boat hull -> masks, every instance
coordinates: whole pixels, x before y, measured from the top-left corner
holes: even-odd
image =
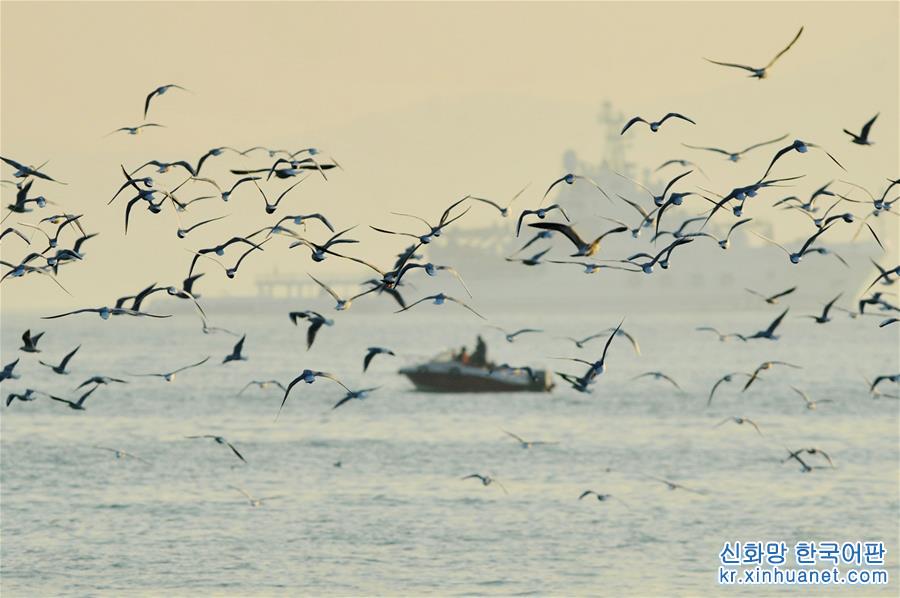
[[[424,392],[449,393],[486,393],[509,392],[548,392],[553,386],[547,372],[541,370],[535,371],[533,377],[525,372],[500,370],[492,372],[486,369],[476,368],[458,364],[426,364],[402,369],[398,372],[406,376],[415,386],[417,390]]]

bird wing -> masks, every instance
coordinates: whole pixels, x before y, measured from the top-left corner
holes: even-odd
[[[179,368],[171,372],[171,374],[176,374],[183,371],[199,366],[207,362],[211,358],[208,355],[206,358],[196,363]]]
[[[696,124],[696,122],[689,118],[679,113],[671,112],[665,115],[660,121],[660,125],[661,124],[670,118],[675,118],[679,119],[684,120],[692,124]]]
[[[786,290],[768,297],[769,300],[772,300],[780,298],[790,294],[797,290],[796,285]]]
[[[754,144],[738,152],[738,154],[743,154],[757,148],[774,143],[781,141],[788,137],[788,133],[784,135],[775,139]]]
[[[767,69],[769,68],[784,54],[794,45],[801,35],[803,33],[804,27],[801,27],[795,36],[787,46],[777,54],[775,56],[764,68]]]
[[[774,333],[788,312],[790,308],[786,308],[775,320],[773,320],[766,330],[765,329],[766,334],[770,334]]]
[[[59,365],[59,369],[65,370],[66,366],[71,359],[80,348],[80,345],[73,350],[63,358]]]
[[[374,358],[379,352],[374,351],[370,351],[364,356],[363,367],[363,372],[366,372],[369,365]]]
[[[468,310],[481,319],[486,320],[486,318],[464,302],[453,297],[449,296],[445,296],[445,299],[451,301],[460,305]]]
[[[321,287],[338,302],[343,300],[336,294],[336,292],[327,285],[314,277],[310,274],[307,275]]]
[[[613,339],[621,328],[621,327],[624,322],[624,318],[617,327],[613,331],[610,335],[605,344],[603,352],[600,361],[601,363],[605,363],[606,356],[610,346]]]
[[[646,123],[647,121],[640,116],[636,116],[627,122],[624,126],[620,133],[622,135],[633,125],[639,122]]]
[[[749,66],[734,63],[730,63],[717,61],[706,58],[703,58],[711,63],[722,66],[738,68],[752,72],[756,72],[758,70],[754,68]]]
[[[231,443],[226,441],[226,444],[240,460],[246,463],[246,460],[236,448]]]

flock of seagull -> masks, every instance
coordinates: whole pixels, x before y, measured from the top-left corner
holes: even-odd
[[[341,164],[312,147],[290,150],[256,146],[243,150],[221,145],[202,154],[196,161],[151,159],[136,167],[119,166],[121,185],[109,201],[109,210],[122,195],[124,235],[141,220],[167,211],[175,214],[178,224],[174,237],[191,240],[198,228],[222,227],[223,214],[194,218],[197,204],[257,204],[269,216],[283,209],[291,213],[256,231],[223,232],[220,243],[191,250],[190,263],[173,284],[152,284],[100,306],[89,306],[43,317],[47,321],[96,313],[102,320],[122,316],[156,319],[172,317],[143,307],[150,297],[187,302],[200,320],[202,334],[226,334],[237,339],[229,352],[221,356],[221,366],[245,360],[247,335],[212,325],[197,289],[213,264],[232,280],[245,262],[261,260],[267,249],[279,242],[308,253],[311,261],[343,260],[355,263],[368,276],[357,293],[341,293],[310,273],[308,277],[334,299],[336,312],[348,311],[357,300],[374,301],[385,294],[399,314],[429,303],[437,306],[452,305],[475,318],[487,320],[470,302],[475,299],[458,271],[450,265],[427,262],[420,251],[478,205],[495,210],[501,219],[511,216],[511,205],[522,198],[527,186],[505,202],[469,195],[451,203],[434,219],[397,212],[398,225],[368,227],[376,233],[402,241],[403,250],[378,265],[358,256],[354,227],[337,230],[325,213],[297,213],[285,207],[302,182],[313,175],[326,181]],[[684,144],[687,149],[722,155],[735,164],[750,152],[778,146],[764,172],[722,194],[698,187],[687,190],[683,182],[700,167],[688,159],[668,159],[656,171],[675,166],[687,169],[670,180],[659,195],[635,181],[636,197],[610,196],[600,183],[578,173],[566,173],[550,183],[536,206],[519,211],[514,236],[533,235],[507,261],[533,267],[547,264],[576,265],[589,275],[607,269],[650,275],[668,268],[682,246],[705,241],[716,250],[729,250],[731,234],[739,227],[752,227],[753,217],[744,217],[764,190],[794,182],[804,175],[770,177],[774,168],[798,165],[787,158],[817,150],[843,171],[840,160],[819,145],[784,135],[734,151],[714,147]],[[4,244],[21,243],[29,248],[21,259],[0,262],[6,269],[0,281],[24,277],[44,277],[68,294],[58,275],[87,261],[86,243],[100,233],[87,233],[83,215],[64,212],[34,188],[35,184],[51,197],[54,185],[66,185],[45,171],[46,162],[36,166],[2,156],[12,171],[8,184],[16,196],[3,219],[36,213],[36,222],[15,222],[0,233]],[[755,232],[760,238],[784,251],[793,265],[810,255],[830,255],[850,266],[824,244],[830,230],[857,223],[883,252],[885,247],[867,220],[887,214],[898,216],[891,195],[900,179],[890,177],[877,193],[847,180],[847,189],[832,190],[829,182],[805,200],[792,195],[773,203],[780,210],[803,213],[811,220],[808,238],[794,250]],[[589,358],[558,356],[579,370],[554,372],[575,392],[590,393],[604,373],[615,342],[627,341],[636,355],[641,353],[637,338],[624,328],[625,318],[618,325],[580,338],[566,337],[579,351],[591,351],[590,343],[603,340],[602,351]],[[878,273],[853,308],[837,305],[843,294],[830,298],[820,313],[807,315],[815,324],[826,325],[837,310],[856,318],[882,313],[881,328],[897,323],[900,308],[889,299],[900,275],[900,265],[886,267],[873,261]],[[601,216],[610,228],[587,233],[574,227],[563,204],[546,202],[559,186],[587,185],[603,200],[636,215],[630,222]],[[333,373],[305,368],[285,384],[275,379],[250,381],[240,390],[276,388],[283,396],[275,420],[301,387],[324,380],[342,391],[332,410],[373,395],[380,387],[352,388]],[[92,375],[67,398],[32,388],[7,393],[6,406],[45,397],[80,412],[99,388],[128,382],[123,377]],[[706,403],[710,406],[721,386],[743,381],[742,393],[775,370],[802,366],[780,361],[765,361],[750,371],[726,373],[713,384]],[[759,331],[723,332],[707,325],[696,330],[714,334],[719,341],[779,341],[779,328],[790,311],[790,306]],[[288,313],[292,324],[305,326],[307,351],[335,321],[318,312],[308,309]],[[627,256],[598,258],[611,235],[629,235],[636,240],[646,231],[653,245]],[[835,465],[829,454],[815,447],[787,448],[784,462],[794,461],[806,472]],[[674,125],[698,125],[693,118],[669,111],[656,122],[636,115],[625,123],[620,134],[636,134],[635,125],[644,124],[654,133]],[[439,292],[407,302],[407,282],[421,276],[438,277],[456,290],[451,293]],[[799,41],[803,28],[764,68],[711,60],[716,65],[748,71],[753,79],[766,79],[775,63]],[[177,375],[206,366],[212,355],[188,364],[170,364],[165,371],[128,373],[174,383]],[[900,382],[900,374],[879,374],[866,384],[873,398],[898,398],[886,385]],[[37,361],[58,376],[68,376],[80,344],[58,360]],[[869,152],[877,113],[857,133],[844,129],[852,143]],[[143,120],[168,91],[189,92],[181,85],[165,84],[148,93],[144,103]],[[26,354],[41,354],[44,331],[25,330],[20,351]],[[391,348],[371,346],[361,356],[363,374],[374,362],[396,355]],[[797,290],[797,286],[776,292],[746,289],[766,304],[777,305]],[[657,370],[641,373],[633,379],[662,383],[680,392],[682,386],[670,375]],[[243,163],[228,168],[229,178],[210,176],[208,166],[230,154]],[[196,434],[188,439],[210,440],[229,449],[243,463],[248,462],[235,445],[218,434]],[[19,379],[19,357],[0,369],[0,383]],[[754,420],[734,415],[715,424],[749,425],[760,437],[765,432]],[[461,479],[508,490],[491,475],[473,473]],[[544,331],[534,328],[500,331],[507,342]],[[145,122],[112,131],[134,135],[163,124]],[[830,400],[813,400],[801,388],[791,387],[809,410]],[[554,443],[528,440],[503,430],[525,450]],[[700,209],[683,221],[674,222],[677,206],[695,205]],[[731,212],[724,237],[704,230],[713,219],[723,223]],[[607,493],[585,490],[577,499],[620,500]],[[666,479],[639,474],[670,488],[698,492]],[[549,251],[563,247],[569,259],[545,259]],[[177,184],[162,186],[160,175],[182,175]],[[529,246],[550,244],[530,257],[519,257]],[[265,501],[236,486],[253,507]],[[145,459],[115,448],[97,446],[118,456]],[[498,367],[532,373],[529,368],[503,364]],[[258,155],[267,161],[248,166]],[[656,246],[657,241],[668,236],[667,245]],[[277,191],[278,181],[287,181],[287,186]],[[826,199],[832,204],[825,210],[820,204]]]

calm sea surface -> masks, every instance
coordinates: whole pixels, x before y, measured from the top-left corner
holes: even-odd
[[[746,332],[765,327],[778,310],[728,316],[604,314],[585,317],[509,314],[498,325],[543,327],[549,334],[519,337],[512,345],[455,305],[400,315],[341,313],[307,353],[304,329],[291,326],[284,310],[258,314],[249,303],[247,313],[218,317],[215,323],[247,333],[246,362],[218,365],[235,341],[227,335],[201,335],[197,318],[183,314],[162,322],[80,316],[51,323],[5,313],[2,322],[2,363],[21,357],[20,380],[3,382],[3,395],[30,387],[73,398],[75,386],[95,373],[123,377],[130,382],[98,388],[81,413],[44,398],[2,408],[2,588],[4,597],[64,595],[286,595],[457,594],[652,595],[759,594],[761,589],[720,588],[716,577],[722,542],[740,540],[880,540],[886,542],[889,587],[843,589],[851,595],[898,595],[898,400],[870,398],[863,378],[898,370],[898,329],[877,329],[878,318],[852,320],[841,315],[825,326],[789,316],[779,342],[724,343],[693,329],[702,324]],[[638,357],[624,338],[613,342],[606,371],[589,396],[558,386],[551,394],[443,395],[417,393],[396,370],[485,334],[493,360],[581,373],[577,365],[549,359],[561,355],[599,358],[602,340],[581,351],[556,335],[583,335],[614,325],[624,315],[643,352]],[[273,378],[286,382],[304,368],[332,371],[352,388],[382,386],[368,399],[331,410],[342,390],[326,380],[296,387],[277,423],[273,421],[282,397],[277,389],[237,391],[250,380]],[[716,378],[773,359],[796,363],[804,369],[772,369],[743,395],[738,385],[723,385],[710,409],[705,400]],[[836,467],[801,474],[796,463],[781,464],[786,448],[817,447],[832,455]],[[171,381],[127,375],[173,369],[209,356],[210,362]],[[16,351],[26,327],[47,331],[38,356]],[[68,376],[57,376],[36,361],[56,361],[81,342]],[[244,465],[225,446],[184,436],[216,433],[229,439],[248,460]],[[370,345],[391,347],[398,357],[378,356],[364,376],[361,357]],[[651,369],[663,371],[680,382],[682,393],[661,381],[630,378]],[[523,450],[501,430],[556,444]],[[759,423],[763,437],[746,425],[714,425],[728,416],[746,416]],[[476,472],[492,475],[506,487],[486,486],[460,477]],[[254,509],[231,484],[260,497],[281,496]],[[585,488],[613,495],[618,501],[576,500]],[[670,489],[642,474],[670,479],[703,494]],[[150,462],[119,458],[92,445],[120,448]],[[823,403],[807,411],[790,384]]]

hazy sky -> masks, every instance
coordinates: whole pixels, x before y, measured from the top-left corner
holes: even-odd
[[[118,295],[149,283],[181,281],[188,269],[188,248],[199,248],[270,222],[254,189],[245,188],[227,205],[207,203],[185,222],[228,212],[230,218],[182,242],[175,238],[176,219],[170,209],[155,217],[138,207],[127,239],[123,234],[124,197],[108,208],[106,203],[121,182],[120,163],[132,168],[150,159],[195,161],[212,146],[318,147],[345,167],[326,182],[313,176],[298,188],[278,214],[323,210],[340,227],[371,223],[393,228],[402,225],[388,210],[409,211],[433,218],[451,201],[469,192],[502,200],[532,181],[523,205],[535,204],[548,183],[562,174],[561,154],[573,148],[583,160],[601,161],[604,134],[595,117],[606,98],[625,113],[657,118],[671,109],[694,117],[698,126],[675,125],[655,135],[635,130],[631,158],[651,168],[666,158],[688,157],[702,161],[714,189],[726,192],[763,171],[769,149],[734,167],[716,156],[689,152],[680,142],[738,148],[786,133],[823,145],[839,156],[850,174],[842,174],[826,160],[809,157],[798,170],[810,175],[795,191],[802,196],[831,178],[843,176],[877,191],[898,169],[898,3],[499,3],[495,4],[343,3],[2,3],[0,14],[2,154],[33,165],[50,160],[44,170],[70,185],[35,184],[35,189],[69,212],[84,213],[85,228],[102,234],[86,247],[89,258],[59,276],[76,298],[65,297],[50,282],[36,277],[5,281],[2,288],[3,307],[55,304],[76,307],[110,302]],[[251,293],[255,276],[273,268],[301,273],[308,269],[308,253],[274,248],[231,282],[212,270],[203,292]],[[702,56],[762,66],[803,26],[806,33],[763,82],[705,62]],[[163,83],[180,83],[193,93],[173,91],[154,101],[149,120],[167,125],[137,136],[103,136],[119,126],[140,124],[145,94]],[[363,254],[384,265],[398,243],[362,230]],[[268,166],[268,158],[212,159],[203,173],[230,182],[225,166]],[[871,149],[852,146],[841,128],[857,129],[879,110]],[[481,226],[497,212],[479,208],[459,224]],[[12,262],[24,254],[21,243],[3,240],[2,257]],[[168,189],[185,178],[180,171],[157,178]],[[3,225],[36,220],[32,215],[12,215]],[[3,187],[4,205],[12,201],[14,190]]]

